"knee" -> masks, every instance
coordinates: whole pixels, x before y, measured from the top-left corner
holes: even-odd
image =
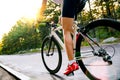
[[[73,33],[74,31],[72,27],[73,26],[64,26],[63,24],[62,28],[64,32],[64,34],[69,33]]]
[[[73,32],[73,27],[72,29],[73,23],[73,19],[71,18],[63,18],[62,16],[61,21],[62,27],[65,33],[66,32]]]

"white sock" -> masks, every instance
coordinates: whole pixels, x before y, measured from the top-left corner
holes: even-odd
[[[70,60],[69,62],[69,66],[70,65],[74,62],[76,61],[74,60]]]

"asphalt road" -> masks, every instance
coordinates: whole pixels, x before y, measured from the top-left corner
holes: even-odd
[[[62,66],[59,72],[55,75],[53,75],[49,74],[49,73],[45,68],[42,62],[41,56],[40,53],[29,54],[15,55],[1,55],[0,58],[0,62],[5,65],[11,68],[12,68],[12,69],[32,78],[32,80],[89,80],[83,73],[80,68],[78,71],[76,71],[74,76],[67,76],[63,75],[63,71],[64,71],[67,65],[68,61],[65,51],[62,51],[63,61]],[[120,55],[120,44],[115,44],[113,45],[116,49],[116,53],[113,59],[114,63],[108,68],[108,65],[107,67],[103,65],[104,66],[101,66],[95,65],[91,67],[91,66],[89,67],[92,72],[95,73],[96,77],[97,76],[99,75],[96,73],[99,73],[100,78],[103,80],[120,80],[120,61],[119,63]],[[101,64],[96,61],[92,63],[98,64]],[[8,80],[15,80],[13,79],[5,79]],[[88,50],[88,48],[83,48],[86,50]],[[2,80],[1,78],[0,80]]]

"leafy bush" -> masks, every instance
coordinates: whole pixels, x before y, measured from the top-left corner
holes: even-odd
[[[42,41],[44,37],[48,35],[49,32],[47,26],[46,28],[46,23],[39,23],[39,27],[40,33],[38,33],[36,32],[34,27],[32,27],[32,23],[31,23],[28,21],[24,22],[24,23],[20,20],[15,24],[17,25],[14,25],[10,32],[7,34],[5,34],[2,40],[2,45],[3,43],[1,50],[1,52],[0,53],[5,54],[14,54],[18,53],[16,54],[20,53],[18,54],[24,53],[21,51],[27,51],[31,49],[33,49],[40,48],[41,46]]]

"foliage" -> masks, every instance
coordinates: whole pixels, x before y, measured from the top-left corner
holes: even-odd
[[[118,19],[120,19],[120,6],[118,6],[118,8],[116,10],[117,14],[116,14]]]
[[[20,19],[22,20],[20,20],[16,23],[8,34],[5,34],[2,40],[2,44],[3,44],[1,52],[3,54],[14,54],[20,51],[22,51],[36,48],[40,48],[41,44],[40,32],[39,34],[35,32],[35,28],[33,27],[31,22],[30,21],[25,19]],[[24,22],[22,21],[24,20]]]
[[[46,17],[47,22],[55,21],[53,22],[57,23],[58,21],[58,15],[59,17],[61,12],[60,11],[60,5],[58,5],[54,3],[50,0],[48,0],[47,8],[45,12],[44,13],[44,14]]]
[[[46,36],[48,36],[50,32],[50,27],[49,23],[40,23],[39,25],[40,37],[42,41]]]
[[[0,54],[3,54],[1,53],[2,47],[2,42],[0,42]]]

